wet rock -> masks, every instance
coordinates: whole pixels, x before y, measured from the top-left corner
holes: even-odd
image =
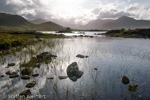
[[[24,75],[20,77],[23,79],[30,79],[30,76],[28,75]]]
[[[79,71],[78,66],[76,62],[74,62],[68,66],[67,70],[67,74],[70,80],[75,81],[73,82],[77,81],[78,78],[82,78],[80,77],[84,74],[83,73],[82,71]]]
[[[88,58],[90,56],[86,56],[79,54],[75,57],[82,58]]]
[[[33,82],[29,82],[26,86],[27,88],[31,88],[35,86],[36,85],[36,81],[31,81]]]
[[[90,38],[93,38],[93,36],[90,36]]]
[[[10,63],[9,62],[8,67],[15,66],[15,63]]]
[[[27,68],[23,68],[25,69],[22,69],[21,74],[24,75],[30,75],[31,73],[31,69]]]
[[[54,77],[49,77],[46,79],[54,79]]]
[[[19,73],[17,72],[12,72],[8,71],[4,74],[9,75],[13,75]]]
[[[8,75],[12,72],[8,71],[4,74]]]
[[[122,83],[125,84],[129,84],[130,81],[127,76],[123,76],[122,79]]]
[[[4,75],[0,75],[0,77],[4,77]]]
[[[19,76],[17,73],[16,73],[9,75],[9,78],[15,78]]]
[[[26,90],[19,94],[21,96],[25,96],[26,97],[30,95],[31,95],[31,91],[29,89],[27,90]]]
[[[138,86],[139,85],[129,85],[129,91],[131,92],[135,92]]]
[[[69,77],[66,76],[58,76],[59,79],[65,79]]]
[[[39,76],[39,74],[32,74],[33,77],[35,77]]]
[[[77,81],[77,77],[73,76],[74,77],[70,77],[70,80],[75,81],[73,82]]]
[[[94,68],[94,70],[99,70],[96,68]]]

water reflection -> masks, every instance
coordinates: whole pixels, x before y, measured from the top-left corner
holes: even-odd
[[[81,99],[90,100],[109,100],[107,99],[114,100],[118,100],[122,99],[129,100],[140,100],[139,94],[144,99],[149,99],[150,97],[149,93],[150,89],[150,76],[149,69],[150,61],[149,63],[150,57],[150,43],[149,45],[150,40],[138,39],[127,39],[117,38],[95,37],[93,38],[80,38],[58,39],[47,39],[35,45],[32,45],[25,48],[23,50],[12,55],[11,54],[0,58],[0,75],[4,75],[6,76],[0,78],[0,98],[3,94],[7,95],[11,94],[12,95],[19,94],[23,91],[27,89],[26,84],[32,81],[36,81],[36,85],[30,89],[32,94],[45,95],[47,100],[77,100]],[[52,60],[49,64],[42,63],[40,68],[34,68],[33,71],[34,74],[40,74],[36,77],[31,76],[30,80],[22,80],[20,77],[11,79],[4,73],[10,70],[10,71],[14,72],[20,69],[21,64],[29,62],[32,58],[44,52],[49,52],[52,54],[57,55],[57,58]],[[61,80],[57,76],[67,76],[67,71],[66,73],[67,67],[73,62],[77,62],[80,71],[84,72],[81,78],[74,82],[68,78]],[[129,85],[138,84],[138,86],[135,92],[130,92],[128,89],[128,85],[124,85],[121,80],[123,76],[127,76],[130,80]],[[76,57],[77,53],[78,54],[88,55],[89,57],[85,59],[81,59]],[[15,63],[15,66],[6,69],[8,63]],[[54,77],[54,79],[46,79],[49,77]],[[8,100],[8,97],[1,99],[4,100]],[[21,75],[21,72],[18,73]],[[97,68],[97,70],[94,69]]]

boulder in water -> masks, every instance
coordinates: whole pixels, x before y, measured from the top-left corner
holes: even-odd
[[[75,57],[82,58],[88,58],[88,56],[84,56],[84,55],[79,54]]]
[[[67,74],[69,78],[70,79],[75,82],[75,80],[76,82],[78,78],[82,78],[80,77],[84,74],[83,73],[81,70],[80,72],[78,66],[76,62],[74,62],[68,66],[67,70]]]
[[[30,79],[30,76],[28,75],[25,75],[21,76],[21,78],[27,80],[25,79]]]
[[[54,79],[54,77],[49,77],[46,79]]]
[[[130,81],[127,76],[123,76],[122,79],[122,83],[125,84],[129,84]]]
[[[8,67],[15,66],[15,63],[10,63],[9,62]]]
[[[65,76],[60,76],[57,78],[61,79],[65,79],[69,77]]]
[[[29,82],[26,86],[27,88],[31,88],[35,86],[36,85],[36,81],[31,81],[33,82]]]
[[[4,77],[4,75],[0,75],[0,77]]]
[[[9,77],[10,78],[15,78],[19,76],[17,73],[12,73],[14,74],[10,74]]]
[[[129,91],[131,92],[135,92],[138,86],[139,85],[129,85]]]
[[[32,74],[33,77],[35,77],[39,76],[39,74]]]
[[[30,95],[31,95],[31,91],[29,89],[27,90],[26,90],[19,94],[21,96],[25,96],[26,97]]]
[[[94,70],[99,70],[96,68],[94,68]]]

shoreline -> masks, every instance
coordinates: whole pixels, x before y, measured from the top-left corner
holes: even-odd
[[[132,30],[128,29],[130,30],[120,29],[122,30],[111,30],[101,35],[106,35],[108,37],[116,37],[129,38],[139,38],[150,39],[150,29],[136,29]]]

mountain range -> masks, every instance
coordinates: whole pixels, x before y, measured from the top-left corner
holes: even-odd
[[[0,13],[0,30],[29,30],[44,31],[52,31],[63,30],[65,27],[62,26],[54,23],[50,21],[39,24],[35,24],[30,22],[24,18],[18,15],[14,15],[10,14]]]
[[[26,20],[26,19],[18,15],[14,15],[10,14],[0,13],[0,30],[29,30],[46,31],[57,31],[65,29],[65,27],[71,27],[73,29],[88,30],[93,29],[106,30],[119,29],[124,28],[128,29],[143,28],[150,28],[150,21],[148,20],[138,20],[125,16],[123,16],[115,20],[110,20],[112,19],[107,20],[97,19],[98,20],[93,20],[88,23],[85,25],[79,25],[68,23],[61,23],[57,22],[57,24],[53,22],[45,20],[46,19],[44,19]]]

